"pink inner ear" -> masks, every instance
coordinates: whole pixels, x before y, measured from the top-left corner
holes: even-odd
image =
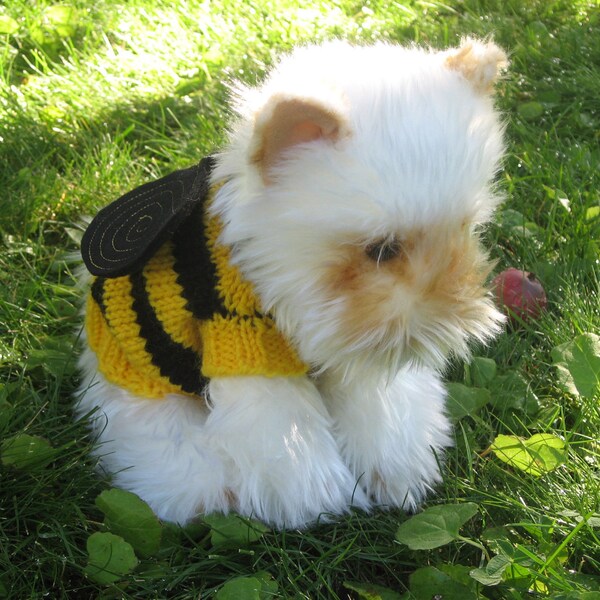
[[[264,181],[268,183],[268,172],[281,158],[283,153],[297,145],[323,139],[334,141],[339,137],[341,122],[337,114],[309,100],[293,99],[278,100],[272,110],[265,110],[262,115],[258,115],[255,131],[255,144],[252,159],[258,166],[262,173]]]
[[[316,140],[324,135],[322,128],[317,123],[309,121],[301,122],[291,128],[287,141],[289,146],[291,146]]]

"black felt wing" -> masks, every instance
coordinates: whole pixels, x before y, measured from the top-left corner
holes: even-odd
[[[83,261],[92,275],[106,277],[117,277],[133,273],[141,268],[163,242],[170,237],[198,203],[203,201],[208,192],[210,172],[214,161],[209,156],[193,167],[174,172],[161,179],[147,183],[129,192],[99,211],[83,235],[81,249]]]

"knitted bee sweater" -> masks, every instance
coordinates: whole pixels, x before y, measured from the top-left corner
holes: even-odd
[[[244,280],[239,270],[230,264],[230,249],[218,242],[221,226],[220,219],[207,211],[218,186],[213,186],[206,198],[199,202],[171,236],[133,273],[116,277],[96,277],[92,283],[86,310],[86,330],[88,343],[97,356],[99,371],[111,382],[144,398],[160,398],[170,393],[201,395],[210,377],[250,375],[272,376],[293,376],[306,374],[308,368],[276,327],[272,318],[264,313],[250,283]]]

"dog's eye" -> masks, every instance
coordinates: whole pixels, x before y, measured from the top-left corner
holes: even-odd
[[[388,261],[398,256],[402,251],[402,246],[400,242],[394,238],[389,239],[383,239],[366,246],[365,251],[368,258],[377,263]]]

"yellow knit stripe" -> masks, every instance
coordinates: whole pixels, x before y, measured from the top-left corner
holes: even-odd
[[[162,376],[158,367],[152,363],[152,355],[145,349],[146,341],[140,334],[140,327],[137,321],[137,315],[133,308],[132,289],[131,281],[128,276],[106,279],[104,285],[104,292],[105,316],[111,330],[134,368],[145,376],[148,380],[156,379],[165,386],[170,386],[179,392],[179,387],[172,386],[168,378]]]
[[[87,300],[86,311],[86,326],[87,340],[90,347],[96,354],[98,361],[98,369],[108,381],[144,398],[155,399],[161,398],[170,393],[181,393],[180,389],[166,381],[161,377],[149,377],[147,372],[139,369],[132,365],[119,342],[110,329],[99,307],[90,295]]]
[[[216,315],[211,321],[202,322],[200,326],[204,345],[203,350],[203,362],[202,373],[207,377],[260,375],[269,377],[284,376],[298,376],[306,374],[308,369],[285,340],[269,318],[227,318]]]
[[[210,215],[207,209],[205,219],[205,228],[207,244],[216,268],[217,280],[217,289],[228,312],[242,316],[252,316],[262,311],[251,284],[243,279],[239,269],[230,263],[231,255],[230,248],[217,242],[222,229],[222,225],[218,217]],[[221,186],[212,187],[211,193],[207,201],[207,207],[211,204],[214,195]]]
[[[177,282],[177,273],[174,268],[175,260],[172,253],[173,244],[167,241],[148,262],[143,271],[146,282],[146,289],[149,301],[165,332],[176,342],[199,353],[203,350],[199,331],[192,313],[187,309],[182,287]]]

